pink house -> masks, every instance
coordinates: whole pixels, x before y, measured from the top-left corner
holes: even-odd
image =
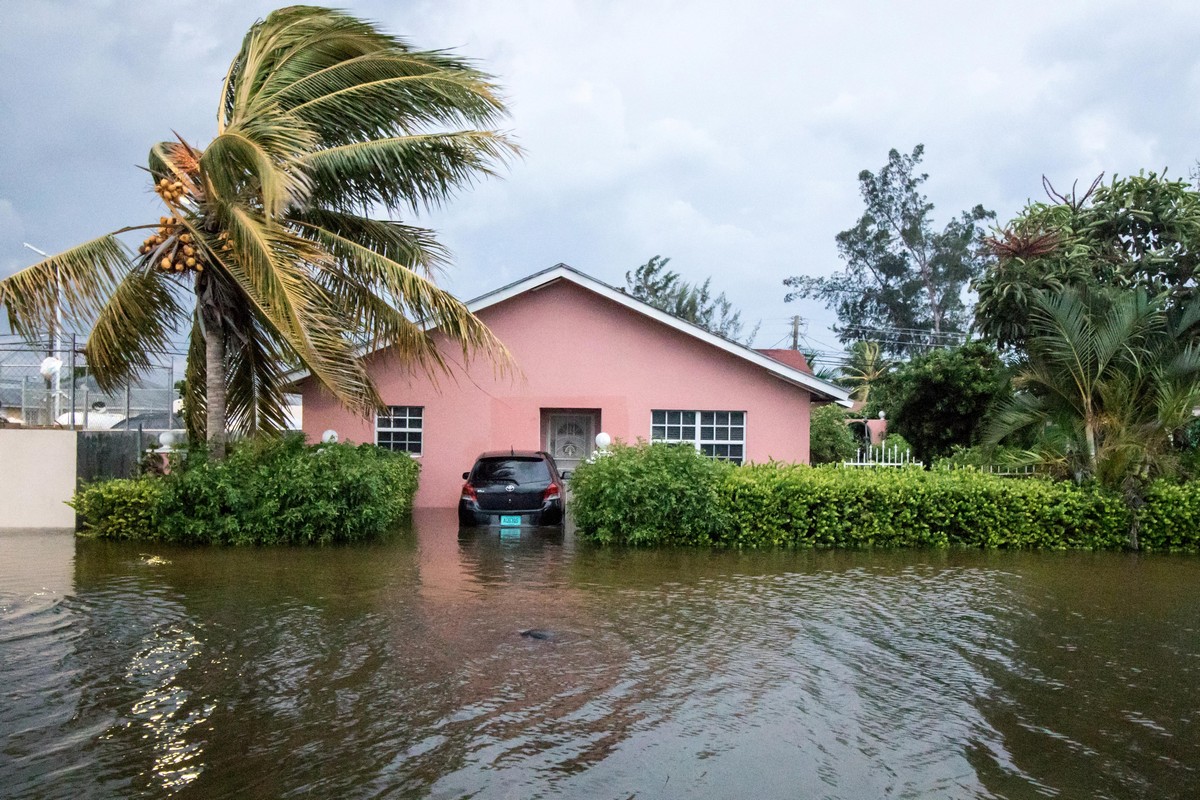
[[[364,356],[389,410],[366,419],[345,410],[308,377],[298,384],[303,397],[303,428],[311,442],[332,428],[343,441],[370,442],[412,452],[423,464],[417,507],[451,507],[457,504],[463,474],[483,450],[540,449],[553,453],[562,470],[570,470],[592,453],[597,432],[631,443],[639,439],[690,443],[708,455],[738,462],[809,461],[809,414],[812,403],[846,402],[846,391],[813,376],[797,352],[751,350],[660,311],[562,263],[473,300],[467,306],[497,335],[515,358],[517,374],[499,377],[490,363],[476,362],[431,380],[383,350]],[[460,362],[458,347],[450,343],[443,349],[449,361]]]

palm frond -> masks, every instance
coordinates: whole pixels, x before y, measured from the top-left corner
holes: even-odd
[[[489,76],[462,65],[447,66],[437,53],[389,53],[364,55],[335,64],[307,76],[283,90],[276,98],[279,102],[322,133],[323,141],[328,145],[427,131],[434,126],[458,127],[464,125],[482,127],[494,124],[501,117],[503,107]]]
[[[320,208],[307,208],[302,210],[295,210],[288,215],[288,220],[296,224],[295,230],[299,235],[312,238],[311,230],[319,228],[377,253],[385,258],[430,277],[441,271],[449,263],[450,255],[431,230],[386,220],[375,220],[350,213]]]
[[[207,437],[207,396],[206,392],[207,378],[206,346],[199,307],[193,311],[185,371],[183,410],[186,430],[190,441],[197,443],[205,441]]]
[[[167,278],[161,273],[142,267],[130,271],[118,285],[97,317],[87,341],[85,351],[88,366],[102,391],[112,391],[128,382],[149,372],[154,365],[149,354],[168,348],[183,315],[183,311]]]
[[[281,114],[264,114],[242,123],[231,125],[209,144],[200,159],[202,173],[217,200],[232,203],[251,190],[261,197],[262,206],[269,216],[278,216],[288,207],[305,199],[310,189],[310,181],[301,164],[300,155],[314,145],[315,134]]]
[[[0,281],[0,307],[5,307],[11,329],[23,337],[31,339],[44,334],[55,326],[58,311],[66,323],[79,329],[87,329],[133,264],[133,257],[112,233],[69,249],[23,269]]]
[[[415,210],[437,207],[461,185],[470,185],[480,175],[495,176],[497,167],[520,153],[519,148],[502,134],[489,131],[466,130],[450,133],[437,133],[388,138],[348,144],[317,151],[303,157],[302,162],[313,180],[312,203],[346,210],[380,204],[392,210],[404,208]]]
[[[259,433],[278,434],[287,429],[287,404],[286,395],[288,367],[294,365],[291,349],[276,334],[270,325],[250,305],[237,308],[238,323],[227,340],[226,350],[227,368],[227,420],[230,431],[246,435]]]
[[[338,271],[356,273],[368,284],[382,287],[397,306],[415,320],[437,329],[460,344],[465,359],[480,355],[498,360],[503,370],[512,364],[507,350],[483,323],[469,311],[463,303],[427,278],[373,250],[327,229],[305,224],[312,237],[327,249],[335,259],[334,264],[323,267],[327,274],[335,277]],[[365,331],[370,338],[377,341],[383,338],[378,332]]]
[[[350,408],[369,409],[379,406],[377,390],[356,358],[353,343],[346,337],[341,310],[319,283],[311,279],[311,272],[322,268],[330,257],[312,242],[270,225],[247,209],[234,205],[224,209],[224,220],[234,245],[232,257],[224,257],[218,249],[213,254],[221,268],[238,286],[245,298],[241,301],[253,306],[264,324],[294,351],[295,361],[310,370],[339,401]]]

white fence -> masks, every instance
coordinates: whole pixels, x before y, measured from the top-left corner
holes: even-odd
[[[1024,465],[1020,466],[1008,465],[985,465],[981,466],[971,465],[947,465],[942,468],[948,471],[954,470],[971,469],[993,475],[1005,477],[1030,477],[1044,473],[1033,465]]]
[[[905,448],[877,446],[879,447],[859,448],[854,459],[845,461],[841,465],[847,467],[896,467],[923,466],[922,462],[913,457],[911,450]],[[948,471],[970,469],[1002,477],[1029,477],[1042,474],[1036,466],[1028,465],[1017,466],[1011,465],[988,465],[978,466],[946,464],[937,468]]]
[[[153,365],[141,379],[111,392],[102,392],[89,371],[83,351],[84,336],[67,333],[50,341],[31,343],[10,334],[0,334],[0,427],[45,428],[152,430],[178,429],[183,426],[176,413],[178,393],[174,382],[183,376],[183,356],[169,351],[147,354]],[[50,358],[57,359],[57,366],[48,372],[42,372]]]
[[[910,450],[906,448],[902,450],[895,446],[889,447],[881,446],[879,447],[859,448],[854,459],[842,462],[842,466],[853,467],[893,467],[922,466],[922,462],[914,459]]]

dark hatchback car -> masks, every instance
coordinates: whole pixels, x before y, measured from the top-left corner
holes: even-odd
[[[552,525],[561,525],[564,517],[564,481],[552,457],[546,452],[514,451],[481,453],[470,472],[463,473],[464,482],[458,509],[459,521],[462,526],[498,525],[502,527]]]

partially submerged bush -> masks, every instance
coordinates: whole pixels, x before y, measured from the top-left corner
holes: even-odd
[[[80,490],[71,503],[77,513],[81,530],[98,537],[116,539],[147,539],[155,537],[155,516],[162,500],[164,486],[161,481],[153,478],[107,480],[86,486]]]
[[[355,446],[343,444],[306,446],[299,435],[280,439],[243,441],[221,462],[210,462],[199,452],[187,464],[164,477],[99,483],[82,489],[74,501],[84,532],[109,538],[141,538],[180,543],[247,544],[322,544],[368,540],[390,531],[411,512],[420,467],[407,453],[395,453],[370,445]]]
[[[989,548],[1118,549],[1126,545],[1130,516],[1120,496],[1100,489],[1038,478],[1006,478],[968,469],[947,471],[912,468],[864,469],[777,464],[735,467],[706,460],[688,448],[658,445],[616,448],[613,455],[581,467],[576,473],[571,511],[581,536],[598,541],[639,544],[709,544],[738,547],[843,547],[964,546]],[[1147,550],[1200,550],[1200,483],[1177,485],[1155,483],[1141,512],[1141,546]]]
[[[725,474],[732,468],[729,464],[709,459],[688,445],[642,443],[636,446],[616,444],[610,452],[578,467],[571,480],[572,499],[569,508],[581,531],[600,542],[640,544],[708,544],[721,540],[730,522],[722,512],[719,500],[719,488]]]
[[[919,468],[855,469],[768,464],[740,468],[723,483],[722,501],[735,523],[726,543],[739,546],[934,546],[961,545],[994,548],[1111,548],[1123,545],[1128,528],[1124,506],[1117,496],[1068,484],[1035,479],[1006,479],[969,470],[929,472]]]

